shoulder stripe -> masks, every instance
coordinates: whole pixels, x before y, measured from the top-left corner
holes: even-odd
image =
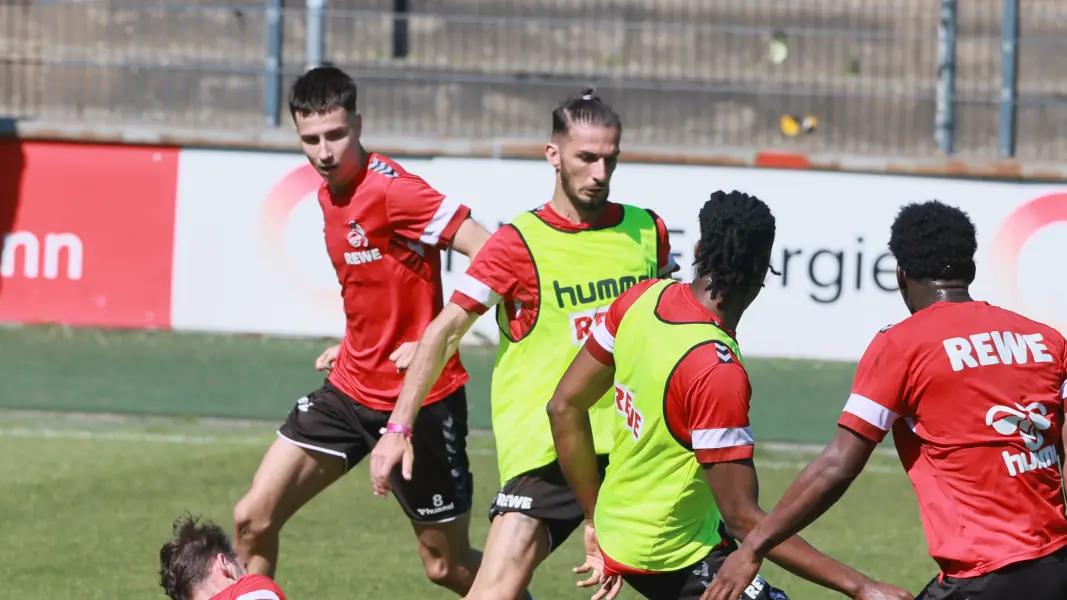
[[[712,342],[716,350],[720,365],[721,364],[726,363],[731,363],[735,362],[731,349],[725,344],[717,340]]]
[[[368,170],[375,172],[390,178],[395,178],[399,176],[395,169],[375,156],[368,165]]]
[[[280,600],[279,596],[271,590],[258,590],[239,595],[236,600]]]

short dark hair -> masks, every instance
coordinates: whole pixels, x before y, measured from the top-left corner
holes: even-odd
[[[972,283],[976,274],[975,256],[977,249],[976,229],[968,215],[960,209],[935,200],[908,204],[901,208],[891,228],[889,249],[908,279],[919,281],[945,280]]]
[[[702,207],[699,216],[701,238],[695,262],[698,277],[710,276],[711,280],[708,289],[712,296],[721,295],[723,302],[729,302],[735,297],[762,286],[768,269],[776,231],[776,221],[768,206],[758,198],[738,191],[729,192],[716,191]]]
[[[349,113],[355,113],[358,93],[356,84],[352,78],[340,69],[331,65],[312,68],[295,80],[290,90],[289,101],[289,108],[292,117],[326,113],[337,108],[342,108]]]
[[[585,125],[591,125],[615,128],[621,133],[622,127],[620,116],[607,104],[596,95],[592,88],[583,90],[580,94],[571,97],[557,106],[552,113],[552,130],[553,136],[568,133],[572,125],[576,124]]]
[[[188,600],[196,587],[208,577],[212,563],[218,554],[223,554],[238,565],[239,559],[224,531],[213,522],[201,522],[199,518],[189,515],[178,518],[173,524],[172,539],[162,546],[160,553],[160,584],[167,596],[174,600]]]

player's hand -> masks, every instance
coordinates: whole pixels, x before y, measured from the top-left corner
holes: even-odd
[[[332,370],[340,349],[340,344],[328,348],[316,359],[315,364],[316,369],[320,371],[325,371]]]
[[[760,568],[762,561],[758,559],[750,552],[745,552],[743,543],[739,548],[728,556],[701,597],[701,600],[738,600],[756,577]]]
[[[418,342],[403,342],[388,358],[395,363],[398,372],[406,370],[411,363],[416,351]]]
[[[577,587],[586,587],[599,586],[597,592],[593,595],[591,600],[613,600],[618,594],[621,589],[623,581],[621,575],[605,575],[603,557],[600,551],[594,527],[588,521],[585,526],[584,538],[585,556],[584,564],[571,570],[577,574],[589,574],[588,578],[577,583]]]
[[[403,435],[396,433],[383,433],[371,454],[370,472],[373,491],[376,496],[385,497],[391,489],[390,482],[390,476],[397,465],[401,465],[401,473],[404,479],[410,481],[412,476],[414,453],[410,439]]]
[[[914,596],[905,590],[892,585],[871,580],[862,587],[859,593],[855,596],[855,600],[914,600]]]

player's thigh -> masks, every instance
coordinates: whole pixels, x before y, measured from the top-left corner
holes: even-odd
[[[466,447],[467,425],[466,399],[462,387],[456,393],[421,410],[414,425],[412,441],[414,453],[411,481],[402,478],[399,464],[391,475],[391,485],[395,497],[408,518],[417,525],[444,525],[434,530],[441,534],[456,538],[452,543],[457,544],[465,540],[469,548],[469,543],[463,524],[468,523],[473,499],[473,480]],[[460,529],[464,530],[462,539],[457,538]]]
[[[328,384],[300,399],[278,431],[278,437],[267,451],[254,477],[250,491],[240,503],[237,512],[245,517],[261,522],[265,519],[275,523],[283,522],[308,501],[346,473],[349,467],[368,453],[369,445],[352,412],[351,401]]]
[[[536,568],[550,553],[548,533],[544,525],[537,519],[518,513],[507,513],[496,516],[492,522],[476,578],[467,600],[514,600],[522,598]]]
[[[336,457],[306,450],[279,437],[272,444],[265,455],[254,477],[250,490],[238,505],[237,520],[253,520],[258,522],[283,523],[308,501],[343,475],[345,470],[343,461]]]
[[[471,545],[469,536],[470,514],[469,512],[441,522],[422,522],[412,521],[412,526],[418,540],[420,557],[429,570],[431,565],[439,563],[447,570],[457,565],[465,565],[471,558]]]
[[[490,520],[494,522],[498,515],[516,513],[536,519],[544,525],[548,540],[550,553],[561,546],[584,522],[584,512],[566,481],[557,461],[515,477],[506,483],[493,499],[490,511]],[[601,479],[607,466],[607,457],[598,457]]]

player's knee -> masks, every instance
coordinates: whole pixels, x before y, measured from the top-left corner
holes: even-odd
[[[251,495],[247,495],[236,504],[234,511],[234,527],[236,535],[239,541],[252,541],[275,532],[275,526],[269,511],[262,503],[257,502]]]
[[[427,578],[433,583],[444,588],[463,594],[468,591],[473,579],[473,572],[469,565],[450,560],[444,557],[424,558],[424,568]]]
[[[450,566],[448,561],[443,558],[434,558],[424,562],[425,573],[428,579],[432,582],[438,585],[445,586],[453,575],[454,569]]]
[[[462,577],[460,572],[465,570],[462,566],[453,564],[447,559],[443,557],[437,557],[424,561],[424,567],[427,578],[436,585],[451,589],[461,582]]]

